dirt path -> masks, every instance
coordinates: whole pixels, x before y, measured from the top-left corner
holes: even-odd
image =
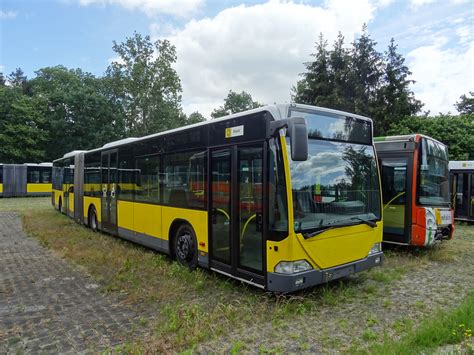
[[[16,213],[0,213],[0,353],[32,352],[37,353],[60,353],[90,350],[95,351],[112,347],[122,343],[141,331],[137,315],[129,307],[122,305],[117,297],[113,295],[104,296],[98,292],[98,286],[87,274],[55,256],[48,250],[39,245],[37,240],[26,237],[21,228],[21,219]]]

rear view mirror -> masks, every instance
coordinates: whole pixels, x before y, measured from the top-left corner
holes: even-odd
[[[287,133],[290,137],[291,151],[291,157],[293,161],[306,161],[308,157],[308,137],[306,123],[303,117],[295,117],[291,118],[288,124],[288,129]]]
[[[306,161],[308,157],[308,139],[306,123],[305,119],[301,117],[294,117],[270,122],[270,127],[269,135],[273,136],[283,128],[287,128],[287,134],[290,139],[291,153],[291,157],[293,161]]]

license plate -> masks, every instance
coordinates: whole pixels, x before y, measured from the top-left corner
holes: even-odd
[[[326,281],[329,281],[351,275],[354,273],[354,267],[352,266],[347,266],[349,267],[339,268],[334,270],[328,271],[325,272],[325,275]]]

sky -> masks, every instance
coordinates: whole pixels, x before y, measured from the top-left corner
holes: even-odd
[[[182,81],[182,102],[185,113],[200,112],[208,118],[214,108],[221,106],[229,90],[249,92],[257,102],[265,104],[290,102],[291,87],[295,85],[314,51],[314,44],[321,32],[331,45],[340,30],[344,34],[347,47],[361,33],[362,25],[366,23],[379,51],[384,52],[393,36],[416,82],[411,88],[424,104],[423,111],[429,110],[432,114],[455,112],[454,104],[460,96],[474,90],[474,0],[332,0],[308,1],[164,0],[0,0],[0,72],[9,73],[20,66],[30,79],[35,76],[35,71],[48,66],[63,65],[69,68],[81,68],[98,76],[103,75],[107,67],[117,56],[112,49],[112,41],[122,42],[136,31],[142,34],[148,34],[154,39],[169,39],[176,47],[178,57],[175,67]]]

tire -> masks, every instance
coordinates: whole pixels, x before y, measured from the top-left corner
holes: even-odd
[[[97,232],[98,230],[98,226],[96,210],[93,206],[90,210],[89,214],[88,219],[89,228],[94,232]]]
[[[62,199],[60,196],[58,204],[58,209],[61,214],[62,212]]]
[[[195,269],[197,267],[198,257],[197,243],[194,231],[190,226],[186,224],[180,225],[175,234],[173,240],[173,252],[177,260],[181,265],[185,266],[191,270]]]

